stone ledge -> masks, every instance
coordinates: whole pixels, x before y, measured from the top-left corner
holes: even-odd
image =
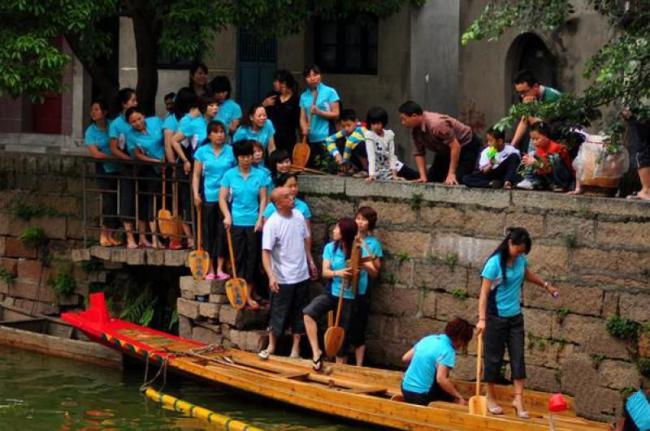
[[[72,250],[71,255],[73,261],[78,262],[89,260],[93,257],[104,261],[118,263],[125,263],[129,265],[147,265],[177,267],[186,265],[187,258],[190,252],[189,250],[167,250],[145,249],[128,249],[121,247],[108,247],[94,246],[89,248]]]

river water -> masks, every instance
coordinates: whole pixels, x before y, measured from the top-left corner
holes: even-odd
[[[139,391],[144,375],[143,367],[130,365],[122,371],[37,354],[0,346],[0,431],[25,431],[168,430],[214,430],[219,428],[165,409],[160,405],[147,399]],[[272,430],[318,430],[323,431],[372,430],[353,423],[343,423],[335,418],[305,411],[220,387],[201,384],[171,374],[167,379],[163,392],[262,428]]]

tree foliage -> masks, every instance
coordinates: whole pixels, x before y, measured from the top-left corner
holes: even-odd
[[[63,36],[107,99],[118,89],[116,71],[105,65],[106,59],[113,55],[111,33],[107,30],[106,21],[119,15],[133,18],[137,51],[138,83],[138,96],[145,110],[152,111],[157,84],[157,54],[161,50],[172,58],[195,57],[209,47],[213,32],[219,31],[230,25],[244,27],[263,37],[280,36],[298,32],[314,16],[339,19],[362,14],[371,14],[383,19],[396,12],[405,4],[421,5],[424,0],[324,0],[316,2],[312,0],[1,0],[0,5],[0,86],[0,95],[20,96],[27,95],[37,99],[51,91],[58,92],[62,90],[61,77],[71,58],[61,49],[59,37]]]
[[[533,115],[549,120],[562,119],[572,125],[588,125],[602,116],[602,109],[606,112],[606,131],[616,136],[623,129],[619,114],[623,107],[627,107],[641,120],[650,119],[650,8],[645,0],[622,1],[618,0],[586,0],[587,5],[606,18],[614,33],[613,37],[590,58],[583,73],[584,78],[590,80],[590,84],[582,94],[566,94],[556,103],[550,104],[538,103],[514,105],[500,123],[502,127],[513,123],[523,115]],[[463,35],[461,41],[463,45],[479,40],[497,40],[509,27],[524,31],[532,29],[548,31],[561,31],[567,22],[576,12],[571,0],[493,0],[488,4],[479,18],[473,22]]]

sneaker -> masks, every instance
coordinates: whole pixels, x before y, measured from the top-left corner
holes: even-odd
[[[534,185],[530,180],[526,179],[522,180],[524,181],[519,182],[516,186],[516,188],[520,189],[529,190],[534,190]]]
[[[219,271],[216,275],[216,279],[220,281],[224,281],[230,279],[230,275],[226,273],[220,272]]]
[[[216,276],[214,272],[210,272],[205,276],[205,280],[207,281],[211,281],[217,279],[217,274]]]
[[[268,349],[264,349],[258,353],[258,357],[263,360],[268,360],[268,359],[270,355],[270,351],[269,353]]]

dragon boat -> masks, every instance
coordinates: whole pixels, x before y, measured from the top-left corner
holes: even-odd
[[[526,420],[517,417],[513,409],[500,416],[485,416],[470,414],[467,407],[443,402],[435,402],[422,406],[406,403],[402,400],[400,387],[403,372],[327,363],[323,372],[314,372],[311,367],[311,361],[272,356],[267,360],[260,359],[256,354],[235,349],[226,349],[183,338],[110,317],[102,293],[90,295],[89,307],[86,311],[62,314],[62,319],[81,330],[91,339],[127,354],[182,374],[290,404],[300,408],[374,425],[403,430],[479,431],[483,430],[502,431],[539,431],[551,429],[558,431],[586,431],[609,430],[608,425],[576,416],[574,399],[566,396],[567,410],[551,415],[548,409],[548,401],[552,394],[529,390],[525,392],[524,402],[532,418]],[[497,399],[502,406],[508,406],[512,396],[512,387],[497,386]],[[473,393],[475,385],[472,381],[458,381],[454,383],[468,399]]]

